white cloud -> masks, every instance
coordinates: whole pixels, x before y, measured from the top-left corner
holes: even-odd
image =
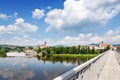
[[[28,45],[34,46],[39,45],[43,45],[45,40],[47,43],[47,45],[53,45],[54,43],[55,42],[51,39],[39,39],[33,38],[26,34],[27,35],[20,36],[18,35],[17,37],[17,35],[6,40],[7,39],[3,38],[0,40],[0,44],[4,44],[13,45],[25,46],[25,45],[29,46]]]
[[[114,36],[114,31],[112,30],[107,31],[104,35],[104,36],[108,37],[107,36],[111,37],[109,36]]]
[[[69,46],[74,45],[80,45],[78,44],[82,45],[86,45],[91,43],[93,43],[89,40],[97,35],[94,34],[90,34],[92,33],[86,34],[80,33],[79,35],[75,37],[67,36],[65,38],[58,41],[57,42],[56,44],[71,45]]]
[[[37,40],[29,37],[29,36],[26,35],[22,37],[18,36],[13,36],[15,37],[8,39],[6,42],[6,39],[2,39],[0,42],[0,44],[4,44],[13,45],[25,46],[26,45],[37,45]]]
[[[0,14],[0,19],[4,20],[8,18],[9,17],[5,14]]]
[[[33,25],[29,23],[26,23],[24,19],[20,18],[18,18],[16,19],[14,24],[10,24],[6,26],[2,25],[0,25],[0,34],[13,33],[19,33],[19,34],[27,32],[34,32],[39,28],[35,25]]]
[[[12,15],[17,16],[19,14],[16,12]]]
[[[65,36],[63,39],[55,40],[57,41],[50,39],[39,39],[41,40],[32,38],[28,35],[25,35],[22,37],[15,36],[14,38],[10,39],[6,40],[8,41],[2,39],[1,41],[0,39],[0,43],[4,44],[19,45],[23,46],[24,45],[42,45],[44,42],[45,40],[47,43],[47,45],[52,45],[50,46],[57,45],[66,45],[70,46],[75,45],[87,45],[93,43],[98,43],[102,41],[104,41],[106,43],[115,44],[119,44],[120,42],[120,27],[114,30],[111,30],[107,31],[102,35],[99,36],[96,34],[89,33],[87,34],[80,33],[78,36],[74,37],[67,35],[69,36]]]
[[[99,26],[103,26],[104,25],[112,18],[120,12],[120,0],[102,0],[104,1],[98,0],[66,0],[64,3],[64,9],[54,9],[47,13],[47,18],[46,16],[45,23],[46,21],[49,25],[49,26],[46,30],[48,31],[52,29],[64,30],[68,30],[68,29],[72,30],[74,29],[79,31],[83,30],[87,30],[89,27],[89,29],[93,27]]]
[[[21,37],[16,36],[9,40],[8,43],[5,44],[19,45],[21,46],[28,45],[37,45],[36,41],[37,43],[37,40],[35,39],[33,39],[28,36],[29,35],[23,35],[25,36]]]
[[[44,18],[42,17],[46,14],[44,14],[44,10],[42,9],[43,10],[37,9],[35,9],[32,13],[32,17],[38,19]]]
[[[46,8],[50,10],[51,8],[51,6],[49,6]]]
[[[18,18],[18,14],[19,13],[15,12],[11,15],[8,16],[11,18]]]
[[[105,31],[107,32],[103,34],[104,35],[99,36],[96,34],[89,33],[87,34],[80,33],[79,35],[75,37],[69,36],[67,36],[60,40],[55,42],[54,44],[56,45],[57,44],[70,45],[70,46],[73,45],[85,45],[93,43],[98,43],[102,41],[104,41],[106,43],[115,44],[119,44],[120,42],[120,27],[114,30]]]
[[[74,37],[67,35],[69,36],[65,36],[63,39],[55,40],[57,41],[50,39],[39,39],[41,40],[32,38],[28,35],[25,35],[21,37],[17,36],[15,36],[12,38],[7,40],[7,41],[3,39],[0,40],[0,43],[3,44],[18,45],[22,46],[25,45],[40,45],[44,44],[44,41],[48,42],[47,43],[47,45],[52,45],[50,46],[57,45],[66,45],[70,46],[77,45],[87,45],[93,43],[98,43],[102,41],[104,41],[106,43],[115,44],[119,44],[120,42],[120,28],[116,28],[118,29],[106,31],[106,33],[102,34],[104,35],[99,36],[96,34],[89,33],[87,34],[80,33],[78,36]],[[110,34],[113,33],[115,34]]]

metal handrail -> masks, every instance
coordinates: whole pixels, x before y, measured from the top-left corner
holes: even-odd
[[[101,54],[86,62],[80,65],[65,73],[53,79],[54,80],[75,80],[76,79],[77,80],[77,79],[80,73],[81,77],[83,77],[84,73],[88,68],[89,66],[90,68],[91,64],[93,64],[95,62],[105,54],[109,51],[107,51]],[[72,78],[73,78],[73,79],[72,79]]]

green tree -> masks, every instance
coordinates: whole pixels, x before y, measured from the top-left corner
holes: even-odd
[[[32,46],[28,46],[30,47],[28,48],[32,50],[34,48]]]
[[[39,47],[38,46],[37,53],[40,53],[41,52],[41,48]]]
[[[0,50],[0,57],[5,57],[7,52],[8,52],[7,48],[1,47]]]

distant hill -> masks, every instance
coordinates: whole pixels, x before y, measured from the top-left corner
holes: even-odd
[[[92,44],[89,45],[94,45],[99,46],[99,44],[92,43]],[[113,46],[120,46],[120,44],[113,44]]]
[[[67,47],[67,45],[56,45],[53,47]]]
[[[12,49],[19,49],[17,48],[22,49],[25,47],[19,46],[12,45],[0,44],[1,49],[2,48],[6,48],[12,50],[10,49],[14,50]]]
[[[120,44],[113,44],[113,46],[120,46]]]
[[[92,44],[89,45],[94,45],[99,46],[99,44],[92,43]]]
[[[15,47],[21,47],[23,46],[14,45],[10,45],[4,44],[0,44],[0,46],[5,47],[12,47],[10,46]]]

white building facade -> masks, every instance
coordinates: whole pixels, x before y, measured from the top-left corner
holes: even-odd
[[[22,52],[18,53],[20,52],[8,52],[6,55],[9,57],[25,57],[26,55],[26,53]]]

